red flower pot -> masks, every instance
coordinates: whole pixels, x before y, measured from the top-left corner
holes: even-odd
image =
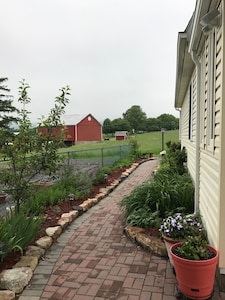
[[[173,253],[173,249],[174,249],[183,243],[177,243],[172,245],[170,249],[170,253],[172,258],[176,274],[176,278],[178,282],[179,289],[184,296],[191,299],[208,299],[211,295],[213,291],[215,275],[218,258],[218,251],[210,245],[207,245],[207,248],[211,251],[215,253],[214,257],[207,260],[190,260],[179,257]]]

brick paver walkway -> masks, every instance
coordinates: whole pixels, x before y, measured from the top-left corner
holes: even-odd
[[[57,243],[52,246],[50,250],[46,255],[44,260],[40,262],[30,283],[19,298],[19,300],[98,300],[110,299],[131,300],[174,300],[176,291],[176,280],[169,263],[167,259],[158,257],[142,249],[137,245],[131,241],[123,234],[124,218],[119,205],[122,198],[131,192],[134,187],[149,179],[152,172],[157,167],[157,160],[151,160],[142,164],[110,194],[98,204],[74,221],[70,226],[59,238]],[[220,299],[218,292],[213,295],[214,300]]]

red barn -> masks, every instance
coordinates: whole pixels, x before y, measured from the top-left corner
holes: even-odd
[[[102,139],[102,125],[90,114],[89,114],[85,116],[83,115],[66,115],[62,117],[63,121],[65,124],[65,133],[66,137],[64,141],[65,141],[66,144],[75,144],[76,142],[91,141],[101,141]]]
[[[62,118],[63,123],[65,124],[64,131],[64,141],[66,145],[73,145],[77,143],[77,142],[92,141],[101,141],[102,139],[102,125],[90,114],[89,114],[85,116],[83,115],[64,115]],[[55,128],[52,130],[52,134],[55,135],[61,134],[61,129],[59,128]],[[42,133],[46,133],[46,128],[44,127],[39,128],[39,129]]]

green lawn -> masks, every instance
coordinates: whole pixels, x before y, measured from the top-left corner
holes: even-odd
[[[151,152],[155,155],[157,156],[162,150],[162,144],[163,144],[162,140],[163,140],[161,132],[151,132],[149,133],[139,134],[135,136],[140,147],[141,148],[139,148],[141,152]],[[179,140],[179,132],[178,130],[175,130],[171,131],[165,131],[164,136],[164,148],[166,151],[166,143],[169,141],[174,142],[178,142]]]
[[[130,136],[130,139],[136,139],[139,146],[139,151],[143,153],[147,152],[151,152],[152,153],[157,157],[162,150],[162,133],[160,132],[151,132],[149,133],[138,134]],[[60,149],[60,152],[79,150],[83,150],[101,148],[117,146],[130,143],[129,142],[129,140],[121,141],[116,141],[114,136],[108,141],[104,141],[104,140],[100,142],[79,144],[72,146],[72,147]],[[164,147],[166,151],[166,144],[168,141],[177,142],[179,141],[179,133],[178,129],[173,131],[166,131],[164,134]]]

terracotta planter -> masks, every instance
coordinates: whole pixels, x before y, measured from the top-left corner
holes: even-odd
[[[184,296],[191,299],[208,299],[212,295],[214,284],[215,275],[218,258],[218,251],[210,245],[207,245],[207,248],[211,251],[215,253],[215,257],[207,260],[190,260],[178,257],[173,253],[173,249],[182,244],[183,243],[176,243],[171,246],[170,251],[171,256],[173,261],[176,274],[176,278],[178,282],[179,289]]]

